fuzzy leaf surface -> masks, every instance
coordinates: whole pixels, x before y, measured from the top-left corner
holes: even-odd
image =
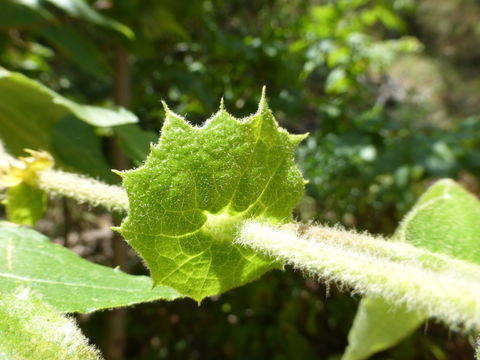
[[[445,179],[437,182],[424,193],[417,203],[405,217],[395,235],[395,239],[408,242],[419,247],[445,254],[480,265],[480,203],[478,199],[452,180]]]
[[[303,193],[304,181],[294,162],[293,149],[305,137],[291,134],[279,127],[263,96],[257,113],[242,120],[236,119],[222,108],[201,127],[193,127],[183,118],[167,109],[165,121],[159,142],[152,150],[144,165],[134,170],[123,173],[123,182],[129,198],[130,212],[119,230],[129,243],[145,259],[155,284],[169,286],[199,301],[207,296],[218,294],[253,280],[265,272],[280,266],[266,257],[251,250],[232,243],[238,227],[245,219],[258,218],[277,223],[289,221],[292,217],[291,213]]]
[[[21,288],[10,294],[0,293],[0,359],[67,360],[100,360],[101,358],[96,350],[88,345],[87,339],[83,336],[73,321],[61,315],[26,288]]]
[[[170,288],[161,286],[152,289],[152,282],[150,278],[145,276],[133,276],[112,268],[95,264],[85,260],[66,248],[52,243],[48,238],[33,230],[3,222],[0,226],[0,279],[0,293],[12,293],[19,287],[29,287],[42,297],[42,300],[61,312],[76,312],[87,313],[102,309],[129,305],[156,300],[172,300],[182,296]]]
[[[411,243],[422,248],[456,257],[474,263],[480,264],[480,202],[473,196],[452,180],[444,179],[436,183],[425,192],[404,219],[394,235],[394,239]],[[413,332],[421,323],[425,321],[426,317],[402,308],[396,308],[380,299],[365,298],[361,302],[349,336],[349,345],[342,360],[360,360],[365,359],[377,352],[393,346]]]

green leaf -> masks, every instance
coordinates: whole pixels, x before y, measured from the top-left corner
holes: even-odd
[[[0,92],[2,100],[0,104],[0,134],[7,150],[13,155],[19,156],[23,153],[24,148],[47,150],[55,155],[52,137],[52,133],[59,120],[68,115],[74,115],[79,119],[93,126],[108,127],[137,122],[136,116],[126,110],[121,108],[113,110],[92,106],[81,105],[69,100],[47,88],[39,83],[18,73],[10,72],[0,67]],[[100,152],[100,148],[94,151]]]
[[[366,359],[374,353],[387,349],[401,340],[407,335],[414,331],[425,319],[421,314],[409,311],[403,307],[396,307],[382,299],[372,298],[364,298],[361,302],[348,337],[349,345],[341,360],[355,360]]]
[[[32,226],[42,217],[45,210],[46,210],[47,198],[46,194],[42,190],[24,183],[11,187],[9,187],[6,193],[7,197],[5,202],[6,214],[9,221],[23,225]]]
[[[150,149],[150,145],[157,140],[158,136],[154,132],[142,130],[139,126],[127,124],[125,125],[117,126],[113,128],[115,132],[119,137],[122,148],[130,159],[137,165],[142,164],[148,156]]]
[[[111,171],[110,167],[101,150],[101,143],[100,138],[96,135],[93,127],[79,120],[74,115],[68,115],[57,122],[52,133],[53,149],[57,159],[80,171],[96,178],[100,178],[109,183],[115,183],[118,179]]]
[[[135,38],[133,31],[128,27],[110,18],[103,15],[90,6],[85,0],[46,0],[64,11],[72,17],[79,18],[97,25],[113,29],[121,33],[128,38],[131,39]]]
[[[399,241],[405,241],[432,251],[449,255],[479,264],[480,260],[480,202],[452,180],[444,179],[436,183],[425,192],[412,209],[404,218],[393,238]],[[367,298],[362,300],[351,330],[349,334],[349,344],[342,360],[358,360],[365,359],[377,352],[387,349],[400,341],[414,331],[427,318],[401,308],[394,308],[380,299],[371,299]]]
[[[46,40],[61,53],[86,73],[99,78],[107,78],[111,70],[105,57],[92,41],[73,28],[66,27],[63,25],[51,24],[41,27],[37,30],[39,35]]]
[[[122,173],[124,185],[129,197],[130,207],[129,213],[119,230],[133,248],[137,250],[145,260],[151,272],[155,285],[167,285],[199,301],[205,297],[220,293],[253,280],[265,272],[280,266],[266,257],[232,242],[236,234],[237,228],[246,219],[256,218],[275,223],[287,222],[292,219],[292,211],[303,193],[304,181],[294,162],[293,149],[306,136],[292,135],[279,128],[263,96],[257,113],[239,121],[222,108],[201,127],[193,127],[182,118],[166,108],[166,118],[159,143],[153,148],[143,167]]]
[[[62,360],[92,360],[101,358],[96,350],[88,345],[87,339],[83,336],[72,319],[64,317],[44,303],[27,288],[21,288],[10,294],[1,293],[0,298],[0,359],[9,359]]]
[[[35,23],[47,21],[51,21],[53,18],[49,12],[43,9],[31,7],[34,5],[28,6],[25,1],[22,2],[18,0],[2,0],[2,11],[0,11],[0,24],[4,27],[10,27],[30,25],[30,24]]]
[[[182,24],[182,22],[178,15],[173,13],[161,3],[157,3],[156,6],[152,6],[149,11],[143,14],[141,18],[142,31],[147,37],[149,39],[153,41],[163,36],[175,36],[183,40],[189,40],[190,38],[188,32]],[[163,24],[160,26],[157,24]]]
[[[76,18],[104,27],[112,29],[122,34],[129,39],[135,38],[133,31],[128,27],[110,18],[103,15],[90,6],[85,0],[47,0],[43,1],[7,0],[2,0],[2,13],[5,12],[8,16],[4,16],[4,14],[0,14],[0,19],[3,25],[10,26],[28,25],[36,21],[47,21],[52,22],[54,18],[48,9],[47,3],[52,4],[66,13],[71,17]]]
[[[480,203],[478,199],[452,180],[444,179],[436,183],[422,196],[414,207],[405,217],[395,235],[395,239],[408,242],[412,244],[432,251],[450,255],[457,258],[475,263],[480,264]]]
[[[5,260],[0,262],[0,293],[12,293],[20,286],[29,287],[42,297],[42,300],[61,312],[76,312],[87,313],[101,309],[124,306],[161,299],[166,300],[172,300],[182,296],[169,287],[157,287],[152,290],[152,282],[149,277],[128,275],[119,270],[95,264],[83,259],[67,249],[53,243],[47,238],[35,231],[8,223],[0,223],[0,258]]]

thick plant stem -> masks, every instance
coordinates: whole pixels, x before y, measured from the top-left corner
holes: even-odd
[[[373,297],[381,297],[393,304],[403,305],[426,316],[437,318],[454,327],[463,324],[468,328],[480,329],[480,267],[474,265],[419,249],[405,243],[388,242],[384,240],[337,229],[329,229],[325,233],[321,227],[310,227],[306,234],[300,234],[292,225],[280,228],[251,221],[241,228],[237,243],[244,244],[325,281],[334,281],[351,289],[355,292]],[[393,245],[390,253],[385,250],[389,245]],[[399,249],[402,250],[398,256],[393,253]],[[412,254],[410,259],[406,254]]]
[[[103,206],[110,210],[122,212],[128,211],[128,198],[124,189],[120,186],[108,185],[102,182],[83,176],[55,170],[46,170],[38,173],[37,183],[39,187],[50,195],[57,196],[64,196],[75,200],[80,203],[86,203],[95,206]]]

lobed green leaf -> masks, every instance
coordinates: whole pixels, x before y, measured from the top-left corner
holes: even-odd
[[[292,218],[291,212],[303,193],[304,181],[293,160],[293,149],[305,136],[292,135],[278,126],[263,96],[256,114],[241,120],[236,119],[222,108],[201,127],[193,127],[184,119],[166,108],[166,118],[159,142],[152,150],[144,165],[134,170],[122,173],[124,187],[128,193],[130,211],[119,230],[129,243],[145,260],[151,272],[155,285],[167,285],[199,301],[205,297],[223,292],[251,281],[270,269],[277,268],[279,264],[254,251],[232,243],[239,225],[246,219],[257,218],[276,223],[289,222]]]

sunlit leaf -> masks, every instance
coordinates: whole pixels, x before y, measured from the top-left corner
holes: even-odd
[[[291,213],[303,193],[304,181],[293,160],[293,149],[305,136],[291,135],[279,127],[263,97],[258,112],[244,120],[237,120],[222,108],[200,128],[192,127],[186,120],[167,109],[167,114],[159,143],[154,148],[142,167],[123,173],[122,178],[130,200],[130,210],[119,231],[146,261],[155,284],[167,285],[199,301],[207,296],[220,293],[253,280],[265,272],[280,265],[265,256],[236,244],[232,244],[238,226],[246,219],[257,218],[279,223],[291,220]]]
[[[69,250],[53,243],[47,238],[36,231],[6,223],[0,223],[0,258],[5,260],[0,262],[0,293],[12,293],[20,286],[32,288],[44,301],[60,312],[79,312],[86,313],[101,309],[131,305],[143,302],[158,300],[172,300],[181,296],[171,288],[159,286],[152,289],[152,282],[149,277],[128,275],[119,270],[95,264],[83,259]]]

